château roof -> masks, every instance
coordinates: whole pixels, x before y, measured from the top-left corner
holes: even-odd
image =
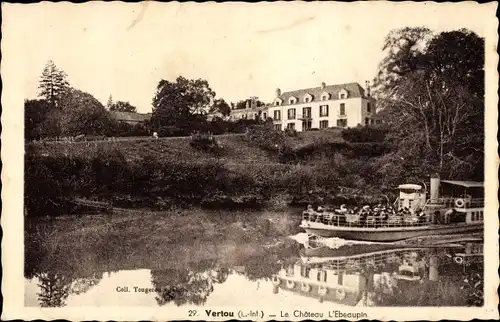
[[[325,91],[331,95],[330,99],[338,99],[340,93],[343,89],[347,91],[349,98],[357,97],[358,98],[365,97],[364,89],[357,83],[345,83],[347,84],[328,85],[323,88],[322,86],[311,88],[305,89],[301,89],[282,93],[279,98],[283,100],[283,105],[288,104],[288,102],[291,97],[295,97],[299,99],[299,102],[305,95],[309,94],[312,95],[312,101],[321,101],[321,96]]]
[[[113,111],[109,111],[111,117],[116,120],[118,121],[131,122],[143,122],[147,120],[151,119],[152,113],[142,114],[134,112],[127,112]]]

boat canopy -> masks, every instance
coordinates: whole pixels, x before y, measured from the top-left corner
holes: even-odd
[[[420,185],[414,184],[403,184],[398,186],[398,189],[405,189],[416,190],[420,190],[422,187]]]
[[[446,180],[441,180],[442,183],[444,183],[461,186],[466,188],[479,187],[483,187],[485,183],[481,182],[471,181],[464,181]]]

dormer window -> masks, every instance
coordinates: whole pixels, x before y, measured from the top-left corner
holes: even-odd
[[[321,100],[324,101],[329,100],[330,98],[330,94],[326,92],[323,92],[321,95]]]
[[[293,97],[292,96],[289,100],[289,104],[295,104],[297,102],[297,98]]]
[[[346,90],[344,89],[342,89],[339,93],[339,99],[346,99],[348,96],[348,94]]]
[[[310,98],[309,97],[305,97],[304,100],[306,103],[310,102]]]
[[[307,103],[312,102],[313,98],[311,94],[307,93],[304,97],[304,102]]]
[[[277,98],[275,101],[275,105],[278,106],[282,104],[283,102],[283,101],[281,98]]]

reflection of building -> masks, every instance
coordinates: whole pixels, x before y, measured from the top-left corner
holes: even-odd
[[[335,251],[339,254],[345,253],[345,249],[332,249],[332,257],[305,257],[293,264],[284,266],[273,278],[275,288],[274,292],[289,291],[305,296],[317,298],[321,301],[328,301],[348,305],[373,305],[371,299],[376,293],[392,295],[395,288],[402,288],[411,293],[413,283],[419,284],[426,280],[435,281],[439,279],[440,273],[439,269],[440,265],[445,264],[441,258],[442,253],[438,254],[435,249],[413,248],[392,249],[354,255],[347,255],[335,256]],[[356,246],[348,246],[352,248],[356,248]]]
[[[333,127],[354,127],[358,125],[364,125],[380,123],[381,121],[376,114],[375,100],[370,96],[369,84],[367,81],[367,90],[363,89],[358,83],[351,83],[335,85],[327,85],[324,83],[319,87],[291,91],[282,93],[280,89],[276,89],[276,97],[272,106],[269,107],[268,116],[273,118],[276,130],[294,129],[298,131],[304,131],[313,128],[319,129]]]
[[[349,305],[356,305],[360,300],[362,295],[360,291],[365,288],[365,278],[356,272],[348,272],[341,270],[336,270],[327,264],[308,265],[300,261],[296,263],[288,266],[281,269],[277,275],[273,277],[273,283],[281,289],[298,293],[304,296],[317,298],[321,301],[329,301]]]

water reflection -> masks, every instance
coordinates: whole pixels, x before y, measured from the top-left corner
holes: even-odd
[[[273,276],[273,293],[286,292],[293,292],[302,296],[315,298],[320,302],[327,301],[345,305],[384,306],[451,306],[482,305],[482,266],[483,262],[482,245],[473,243],[455,244],[451,247],[417,247],[406,245],[355,244],[331,248],[316,244],[316,240],[308,240],[302,258],[294,263],[282,267],[278,274]]]
[[[339,239],[318,240],[304,234],[294,235],[290,238],[285,235],[276,233],[260,235],[253,230],[244,236],[233,235],[215,240],[211,234],[203,234],[176,244],[159,243],[153,238],[130,238],[130,234],[107,228],[102,235],[92,231],[76,237],[63,225],[53,223],[45,227],[37,225],[37,230],[26,235],[25,276],[26,305],[48,307],[95,305],[158,306],[207,305],[241,305],[258,300],[265,304],[276,299],[299,306],[317,305],[321,301],[327,307],[333,303],[339,305],[394,306],[483,305],[483,262],[482,245],[477,243],[450,243],[441,246],[389,245],[352,242]],[[238,289],[246,289],[238,298],[232,295]],[[120,229],[126,230],[130,224],[120,223]]]

